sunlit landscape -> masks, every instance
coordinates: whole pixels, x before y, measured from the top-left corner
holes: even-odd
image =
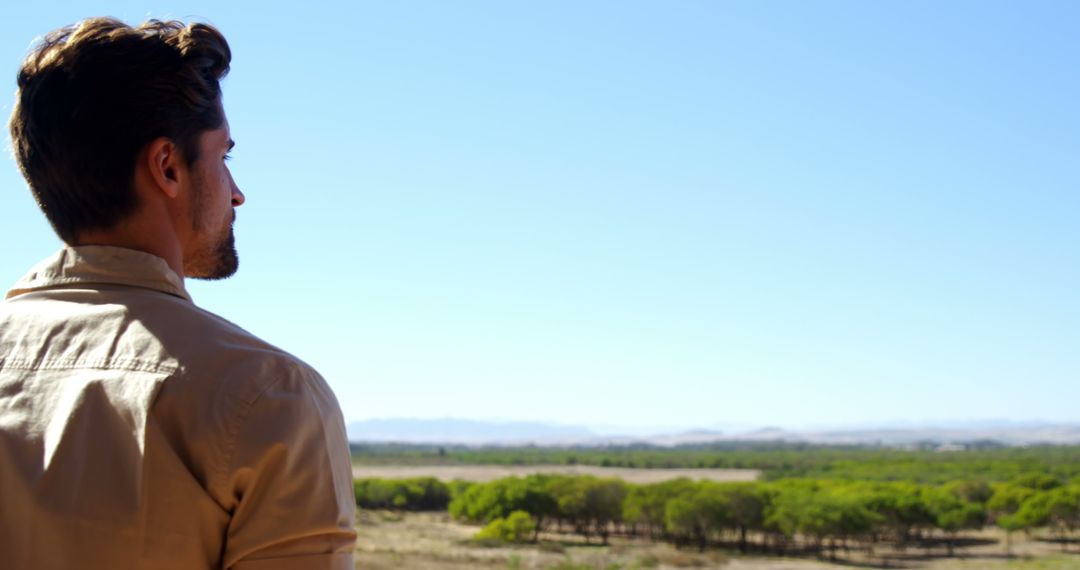
[[[630,446],[536,448],[366,444],[353,447],[357,497],[361,512],[357,530],[368,537],[360,559],[373,567],[448,568],[784,568],[873,567],[946,569],[973,568],[1071,568],[1080,560],[1075,532],[1080,526],[1080,446],[1007,447],[983,442],[946,450],[929,444],[920,449],[746,442],[675,447]]]
[[[204,20],[219,28],[232,49],[231,69],[221,84],[231,135],[229,172],[245,196],[233,223],[239,270],[228,281],[183,281],[194,303],[301,359],[327,381],[321,395],[340,406],[353,457],[358,570],[633,570],[640,569],[815,570],[857,568],[948,570],[1080,570],[1080,1],[692,0],[312,2],[286,7],[249,2],[100,0],[88,3],[11,2],[0,21],[0,80],[13,93],[16,67],[40,34],[91,15]],[[0,165],[0,281],[11,283],[60,246],[10,155]],[[336,497],[348,507],[347,479],[335,469]],[[10,114],[13,104],[0,96],[0,117]]]

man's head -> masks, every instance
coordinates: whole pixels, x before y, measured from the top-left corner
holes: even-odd
[[[233,207],[244,201],[222,160],[232,144],[221,102],[220,80],[227,74],[232,54],[224,37],[210,25],[152,21],[134,28],[114,19],[94,18],[49,33],[25,60],[18,75],[18,92],[10,127],[16,158],[38,203],[60,238],[76,245],[82,236],[119,227],[144,205],[136,186],[150,184],[180,195],[191,231],[179,231],[184,275],[214,279],[232,274],[237,265],[232,233]]]

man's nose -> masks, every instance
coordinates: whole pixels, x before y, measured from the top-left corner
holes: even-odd
[[[245,196],[235,184],[232,185],[232,206],[235,207],[242,205],[245,201]]]

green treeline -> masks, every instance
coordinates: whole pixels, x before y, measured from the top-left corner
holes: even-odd
[[[454,482],[446,484],[432,478],[401,480],[366,479],[355,482],[359,507],[447,511],[458,520],[489,525],[479,536],[534,541],[543,530],[571,532],[606,543],[611,535],[637,536],[703,549],[710,546],[732,546],[741,550],[782,551],[802,550],[835,556],[838,549],[860,549],[869,553],[881,545],[899,548],[940,544],[951,552],[964,532],[995,524],[1009,533],[1047,527],[1063,538],[1080,526],[1080,478],[1068,481],[1046,474],[1026,473],[1007,482],[989,483],[973,479],[937,485],[903,482],[790,479],[776,481],[725,483],[679,479],[641,486],[614,479],[585,476],[539,475],[503,478],[487,483]]]
[[[357,506],[368,509],[377,509],[423,511],[437,511],[446,510],[451,498],[451,490],[446,484],[432,477],[402,479],[382,479],[378,478],[358,479],[354,481],[354,490],[357,500]]]
[[[353,445],[353,459],[358,464],[430,465],[483,464],[516,465],[584,465],[631,468],[725,468],[762,470],[765,480],[789,478],[834,479],[857,481],[910,481],[932,484],[968,479],[996,482],[1009,481],[1025,473],[1037,471],[1066,481],[1080,474],[1080,446],[1053,446],[1005,447],[987,442],[970,444],[969,450],[944,452],[934,451],[929,445],[922,449],[909,450],[881,447],[853,446],[822,446],[806,444],[745,442],[722,442],[713,444],[664,447],[645,445],[587,447],[482,447],[382,444]]]

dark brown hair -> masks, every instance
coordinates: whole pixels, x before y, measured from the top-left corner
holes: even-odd
[[[207,24],[151,20],[135,28],[111,18],[91,18],[49,33],[29,54],[18,73],[18,93],[10,124],[15,156],[38,203],[60,238],[71,244],[80,231],[111,228],[138,208],[133,182],[137,156],[146,144],[161,136],[173,140],[189,165],[198,159],[198,135],[224,125],[219,81],[227,74],[232,54],[223,35]]]

